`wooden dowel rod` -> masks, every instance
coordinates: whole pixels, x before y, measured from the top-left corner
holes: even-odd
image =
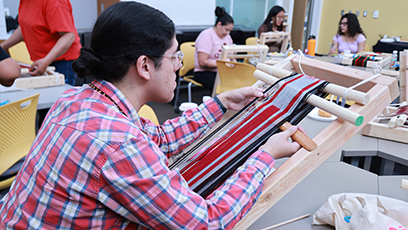
[[[284,225],[298,220],[309,217],[310,215],[311,214],[307,214],[302,216],[286,221],[272,226],[262,229],[263,230],[268,230]]]
[[[30,70],[29,68],[21,68],[21,74],[28,74]],[[48,68],[53,71],[55,71],[55,67],[53,66],[49,66]],[[50,72],[49,74],[51,74]]]
[[[260,63],[256,65],[257,69],[261,70],[266,73],[274,76],[278,78],[283,78],[288,76],[292,74],[292,72],[290,71],[279,68],[276,68],[270,65],[262,63]],[[369,102],[370,98],[368,94],[355,90],[349,90],[347,94],[347,99],[365,105]],[[330,83],[323,90],[324,92],[333,94],[337,96],[342,97],[344,96],[344,92],[348,89],[345,87]]]
[[[408,180],[404,179],[402,179],[401,188],[407,190],[408,190]]]
[[[312,139],[302,132],[298,130],[291,136],[292,140],[293,140],[300,144],[302,147],[309,151],[311,151],[318,147],[317,145]],[[288,122],[286,122],[279,128],[283,131],[287,130],[289,128],[293,126]]]
[[[389,128],[395,128],[397,125],[397,116],[393,117],[392,117],[389,122],[388,125]]]
[[[254,52],[265,51],[269,50],[268,46],[264,45],[230,45],[226,45],[222,47],[222,49],[228,52]]]
[[[359,126],[363,123],[364,119],[364,117],[358,114],[343,107],[337,105],[324,99],[312,94],[308,97],[307,102],[307,103],[312,104],[312,105],[317,107],[337,116],[357,126]],[[274,84],[278,79],[270,75],[259,70],[254,71],[254,77],[260,80],[269,84]]]

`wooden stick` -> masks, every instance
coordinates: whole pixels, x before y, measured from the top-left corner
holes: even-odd
[[[274,76],[278,78],[283,78],[288,76],[292,74],[292,72],[290,71],[279,68],[276,68],[272,66],[263,63],[259,63],[256,67],[260,70],[264,72]],[[368,94],[355,90],[349,90],[347,94],[347,99],[365,105],[369,102],[370,98]],[[347,89],[346,87],[341,86],[334,84],[328,84],[323,90],[324,92],[333,94],[340,97],[343,97],[344,93]]]
[[[408,190],[408,180],[404,179],[402,179],[401,188],[407,190]]]
[[[263,230],[268,230],[284,225],[298,220],[309,217],[310,215],[311,214],[307,214],[302,216],[286,221],[272,226],[262,229]]]
[[[408,92],[406,88],[407,87],[408,73],[407,68],[408,70],[408,57],[407,59],[408,51],[406,50],[402,51],[400,51],[400,56],[399,54],[400,60],[399,80],[400,90],[400,96],[399,100],[400,102],[408,100]]]
[[[364,117],[352,111],[328,101],[315,95],[310,95],[307,100],[307,103],[311,104],[315,106],[339,117],[345,120],[354,125],[359,126],[363,123],[364,119]],[[254,71],[254,77],[258,79],[269,84],[274,84],[278,79],[270,75],[259,70]]]
[[[317,148],[318,147],[317,145],[312,139],[302,132],[298,130],[291,136],[292,140],[293,140],[297,142],[304,148],[309,151],[311,151]],[[288,122],[286,122],[279,128],[283,131],[287,130],[289,128],[293,126]]]
[[[269,48],[267,45],[226,45],[222,46],[222,51],[220,56],[220,60],[227,60],[228,57],[231,57],[229,53],[236,53],[241,52],[239,53],[246,52],[251,52],[256,53],[258,54],[253,54],[253,56],[261,56],[261,60],[259,60],[260,63],[264,62],[268,52]],[[231,55],[232,56],[235,54]]]

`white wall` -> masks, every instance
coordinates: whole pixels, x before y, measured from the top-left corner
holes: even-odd
[[[79,30],[82,29],[92,29],[95,22],[97,18],[97,0],[70,0],[72,5],[73,10],[73,14],[76,28]]]
[[[214,24],[215,20],[215,15],[214,11],[216,6],[216,0],[140,0],[138,1],[158,9],[167,15],[177,25],[210,25]],[[121,0],[124,1],[135,1],[133,0]]]
[[[91,29],[97,17],[97,0],[70,0],[73,8],[73,14],[76,28],[79,29]],[[4,2],[4,7],[5,7],[9,8],[10,14],[10,16],[15,17],[18,13],[19,0],[3,0]]]

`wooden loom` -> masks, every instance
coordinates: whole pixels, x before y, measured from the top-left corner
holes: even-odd
[[[219,60],[226,61],[227,61],[228,58],[233,59],[246,59],[250,58],[255,57],[259,58],[259,62],[262,63],[264,62],[267,56],[268,50],[268,46],[264,45],[225,45],[223,46],[222,47],[222,51]],[[219,85],[220,84],[220,80],[218,72],[217,73],[214,85],[211,97],[212,96],[213,98],[216,94],[216,90],[218,84]]]
[[[31,76],[29,73],[29,69],[27,68],[21,68],[21,72],[20,76],[16,79],[15,80],[12,86],[8,87],[6,87],[0,86],[0,92],[5,91],[9,91],[25,89],[30,89],[48,87],[64,85],[65,83],[65,78],[64,74],[59,73],[55,72],[55,67],[51,66],[47,68],[46,72],[44,75],[38,76]]]
[[[354,135],[381,110],[399,95],[398,85],[396,79],[384,76],[380,76],[355,89],[367,93],[371,100],[365,105],[356,103],[351,106],[349,110],[364,116],[364,123],[360,126],[356,126],[349,123],[342,119],[337,119],[312,139],[319,146],[314,150],[309,152],[302,148],[290,158],[266,179],[260,198],[245,217],[236,225],[234,229],[246,229],[275,204],[301,181]],[[341,86],[348,87],[352,86],[363,80],[372,76],[374,74],[325,62],[302,57],[301,62],[301,66],[305,73]],[[299,56],[291,56],[276,66],[288,70],[300,73],[299,60]]]
[[[278,42],[282,41],[281,49],[281,53],[285,53],[287,51],[287,47],[290,39],[290,33],[284,32],[263,32],[265,33],[261,33],[260,38],[258,42],[259,44],[264,45],[268,42]]]
[[[404,125],[407,119],[407,114],[402,114],[396,115],[390,118],[389,121],[385,120],[384,118],[391,115],[397,111],[397,108],[392,106],[388,106],[383,110],[371,121],[363,128],[362,133],[363,135],[405,143],[408,143],[408,128]],[[406,83],[408,79],[408,61],[407,57],[408,53],[408,49],[400,52],[400,65],[399,74],[400,96],[399,100],[400,104],[400,108],[407,105],[407,101],[408,95],[406,88]]]
[[[368,60],[366,66],[366,67],[371,68],[375,67],[377,65],[381,67],[383,67],[388,64],[390,63],[392,55],[388,53],[374,54],[371,52],[362,51],[362,52],[355,54],[357,55],[364,56],[368,54],[373,54],[373,59],[375,60]],[[342,64],[345,65],[353,65],[353,63],[354,55],[347,55],[349,56],[345,56],[342,60]]]
[[[363,115],[365,119],[363,125],[359,126],[351,124],[340,118],[334,121],[317,135],[313,140],[319,146],[314,150],[309,152],[302,148],[275,171],[265,181],[261,196],[257,202],[248,213],[235,227],[235,229],[246,229],[276,203],[302,180],[323,162],[336,150],[344,144],[381,110],[399,95],[397,80],[388,77],[380,76],[355,89],[366,93],[372,99],[365,105],[354,103],[348,110],[354,113]],[[306,74],[320,78],[341,86],[348,87],[352,86],[365,79],[373,75],[370,73],[316,60],[305,58],[301,58],[301,65]],[[277,67],[287,70],[299,73],[299,56],[293,55],[273,68],[278,71]],[[218,124],[222,123],[234,115],[235,111],[228,111],[223,118]],[[265,86],[265,82],[259,81],[253,86],[261,87]],[[216,129],[218,125],[212,128]]]

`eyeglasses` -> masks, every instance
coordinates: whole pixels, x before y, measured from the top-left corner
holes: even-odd
[[[348,25],[348,23],[346,22],[342,23],[339,23],[340,27],[342,25]]]
[[[177,51],[177,52],[171,55],[163,55],[163,57],[169,58],[172,62],[175,68],[177,69],[181,67],[182,66],[182,62],[184,55],[185,54],[181,51]]]

